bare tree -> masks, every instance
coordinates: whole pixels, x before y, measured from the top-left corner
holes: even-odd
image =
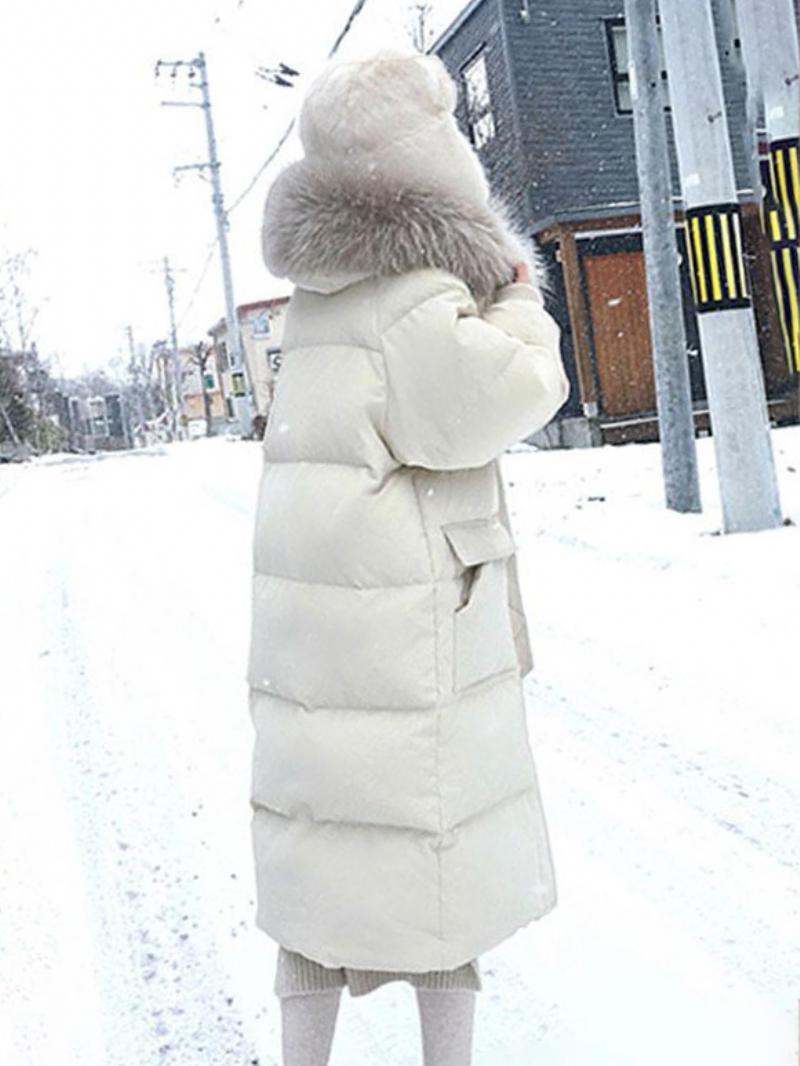
[[[39,355],[34,338],[34,328],[40,309],[31,299],[31,267],[37,253],[32,249],[6,254],[0,259],[0,348],[3,360],[3,369],[0,375],[0,435],[16,445],[27,444],[39,452],[58,447],[62,441],[56,418],[57,391],[49,366]]]
[[[191,347],[190,363],[197,368],[200,380],[203,400],[204,414],[206,425],[206,437],[213,436],[212,402],[210,393],[207,387],[206,375],[208,362],[213,353],[213,345],[204,341],[200,341]]]
[[[26,352],[32,343],[34,326],[40,309],[30,301],[30,283],[31,265],[36,254],[33,249],[27,250],[10,254],[0,260],[0,344],[11,351]]]

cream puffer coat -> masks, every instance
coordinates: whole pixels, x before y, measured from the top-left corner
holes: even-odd
[[[255,737],[252,796],[259,925],[279,943],[327,966],[416,972],[456,968],[555,907],[556,887],[548,834],[527,730],[522,681],[533,665],[499,463],[503,450],[547,424],[570,391],[559,353],[559,328],[546,311],[536,283],[508,282],[518,250],[496,213],[443,195],[334,181],[305,161],[287,169],[269,194],[263,229],[268,266],[296,283],[285,323],[282,364],[266,430],[254,545],[253,616],[248,678]]]

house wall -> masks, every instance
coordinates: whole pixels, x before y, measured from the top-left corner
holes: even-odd
[[[610,421],[644,417],[651,422],[644,435],[657,432],[641,241],[633,116],[618,110],[609,25],[624,18],[623,0],[548,0],[547,4],[521,0],[474,0],[433,47],[459,83],[458,121],[467,132],[466,103],[461,68],[484,46],[497,133],[479,152],[495,193],[513,208],[516,219],[529,233],[538,235],[549,264],[550,289],[546,304],[562,326],[562,352],[573,391],[559,418],[560,423],[588,421],[607,427]],[[766,384],[773,397],[781,397],[787,389],[771,291],[764,283],[756,216],[745,225]],[[737,184],[741,200],[752,200],[749,146],[745,139],[745,86],[743,69],[737,51],[727,48],[721,60]],[[693,396],[700,407],[706,402],[696,323],[686,276],[685,299]],[[609,302],[616,307],[629,345],[623,354],[608,343],[609,329],[617,328],[606,312]],[[667,110],[673,189],[680,200],[680,183],[670,116]],[[632,439],[642,428],[623,429],[614,425],[615,440]],[[712,0],[718,38],[723,38],[720,0]],[[619,282],[624,273],[638,289],[629,293]],[[638,311],[625,318],[627,299],[639,302]],[[641,378],[637,391],[624,379],[632,374]],[[591,427],[585,442],[601,440]],[[590,263],[591,255],[603,256],[603,263]]]
[[[203,390],[199,367],[193,360],[192,349],[181,349],[180,353],[183,387],[183,413],[188,421],[205,419],[205,409],[203,397]],[[226,411],[214,352],[212,352],[205,364],[207,375],[211,375],[213,382],[208,390],[211,402],[211,415],[214,420],[225,419]]]
[[[516,100],[511,74],[501,0],[484,0],[473,8],[452,36],[437,51],[459,86],[459,92],[456,116],[462,131],[469,136],[465,96],[460,71],[482,47],[485,53],[496,131],[496,135],[479,153],[490,180],[494,195],[509,208],[515,220],[525,229],[529,229],[531,222],[527,191],[526,171],[522,151],[521,131],[517,123]]]
[[[275,349],[281,349],[287,299],[278,301],[265,301],[259,305],[246,305],[239,309],[239,320],[248,373],[248,380],[253,391],[255,407],[258,414],[266,415],[271,405],[276,373]],[[270,332],[263,332],[267,327]]]
[[[528,22],[520,18],[521,0],[482,0],[458,29],[435,48],[455,78],[471,54],[485,42],[498,136],[484,147],[480,154],[494,187],[534,232],[558,219],[623,213],[638,203],[633,117],[617,111],[607,22],[624,17],[622,0],[552,0],[527,4]],[[751,185],[743,137],[745,97],[743,73],[734,61],[723,69],[738,187],[747,190]],[[668,118],[675,195],[680,191],[671,125]],[[467,129],[463,90],[457,115],[463,128]],[[718,0],[713,3],[719,29]]]

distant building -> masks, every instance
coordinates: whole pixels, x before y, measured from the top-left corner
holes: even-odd
[[[227,424],[228,415],[213,344],[209,343],[181,348],[179,352],[182,386],[183,414],[191,435],[206,435],[206,407],[210,418],[212,435]]]
[[[289,297],[279,297],[237,306],[237,315],[245,361],[245,385],[251,395],[255,415],[266,416],[271,405],[275,380],[280,364],[284,317]],[[213,358],[223,402],[225,417],[229,422],[236,422],[234,401],[236,386],[231,363],[226,320],[222,318],[208,330],[214,350]]]
[[[547,303],[562,327],[562,348],[573,392],[555,423],[541,434],[540,442],[570,445],[656,439],[657,431],[655,388],[647,312],[647,299],[626,39],[622,0],[472,0],[430,49],[440,56],[459,85],[458,121],[480,155],[495,193],[508,205],[521,229],[536,237],[550,267],[552,293]],[[792,384],[772,286],[769,256],[754,197],[745,137],[745,95],[741,67],[736,55],[722,64],[744,237],[771,419],[795,422]],[[682,267],[689,367],[697,427],[707,428],[709,420],[699,338],[685,254]],[[680,201],[680,186],[670,123],[674,196]],[[683,213],[677,210],[679,248],[684,249]],[[669,100],[666,73],[662,72],[665,106]],[[718,14],[720,0],[711,0]]]
[[[70,450],[84,452],[125,450],[132,447],[129,413],[125,396],[118,392],[92,395],[81,393],[59,393],[58,421],[66,433]]]
[[[266,417],[271,405],[276,376],[280,366],[282,339],[285,313],[289,297],[277,297],[239,306],[237,311],[247,366],[248,377],[254,396],[256,413]]]

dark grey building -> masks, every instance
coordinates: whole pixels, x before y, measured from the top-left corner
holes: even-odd
[[[535,236],[550,265],[550,307],[562,325],[564,356],[574,389],[550,437],[554,443],[596,443],[657,438],[654,383],[649,334],[625,30],[621,0],[472,0],[432,46],[459,83],[458,120],[480,154],[496,195],[510,207],[520,227]],[[771,415],[775,421],[792,420],[791,379],[783,346],[771,282],[768,250],[762,234],[744,130],[744,78],[734,31],[726,36],[719,8],[717,14],[725,86],[749,267]],[[708,428],[708,419],[698,337],[687,264],[684,271],[688,355],[698,427]],[[677,165],[673,148],[673,174],[679,242],[682,247],[683,231]],[[667,78],[663,72],[665,107],[669,103]]]

